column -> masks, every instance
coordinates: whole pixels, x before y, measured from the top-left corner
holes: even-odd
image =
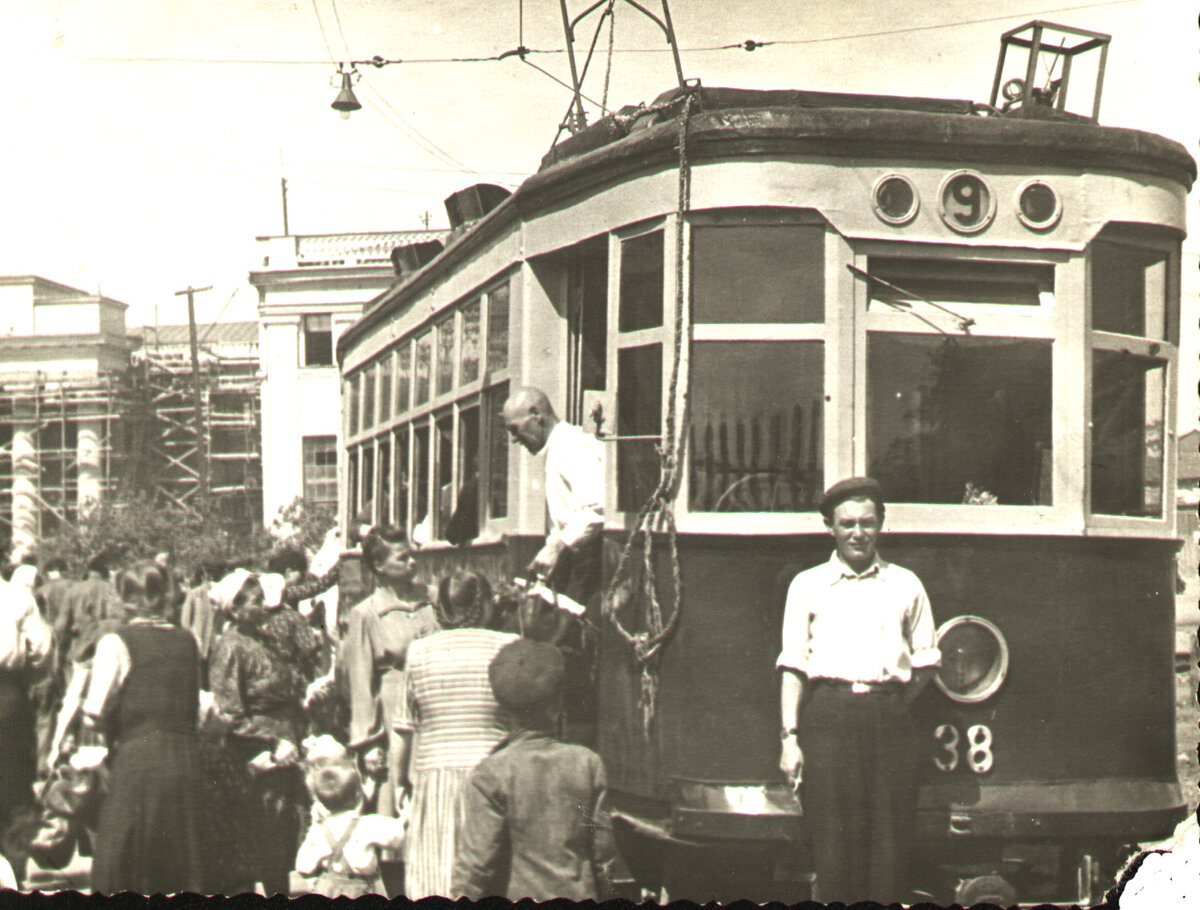
[[[86,517],[101,499],[103,486],[102,435],[102,422],[96,418],[77,422],[77,502],[78,514],[81,519]]]
[[[13,479],[12,488],[12,518],[13,522],[12,543],[14,548],[34,549],[38,540],[39,506],[36,493],[37,489],[39,466],[34,437],[34,427],[31,414],[25,414],[18,410],[14,414],[12,446]]]

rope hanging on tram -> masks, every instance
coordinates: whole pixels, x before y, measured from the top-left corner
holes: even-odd
[[[603,599],[603,611],[621,638],[631,646],[636,663],[641,671],[639,706],[642,712],[643,733],[648,739],[655,713],[658,685],[658,655],[678,626],[683,600],[682,581],[678,554],[677,533],[673,507],[682,476],[688,414],[688,382],[685,374],[683,391],[679,392],[680,366],[690,347],[691,318],[684,319],[684,217],[690,206],[690,166],[687,155],[688,126],[699,83],[688,83],[679,120],[679,139],[678,196],[675,242],[675,270],[674,350],[668,393],[668,403],[662,443],[658,448],[661,466],[658,484],[640,511],[621,553],[614,573]],[[640,538],[644,540],[642,589],[647,601],[644,631],[632,632],[621,621],[618,610],[636,596],[631,586],[624,588],[630,579],[632,551]],[[672,609],[665,621],[655,576],[653,531],[666,531],[672,574]],[[679,410],[678,427],[676,417],[677,406]]]

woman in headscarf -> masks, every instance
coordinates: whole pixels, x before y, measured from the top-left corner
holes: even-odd
[[[405,895],[411,899],[449,895],[454,862],[460,791],[471,770],[494,749],[507,732],[488,678],[488,666],[502,647],[519,636],[490,629],[493,607],[490,587],[484,577],[459,570],[441,580],[437,602],[438,617],[445,630],[413,643],[409,652],[408,701],[411,720],[407,730],[416,732],[416,749],[411,761],[412,803],[406,850]]]
[[[231,620],[215,644],[209,672],[215,708],[228,727],[227,746],[250,776],[250,804],[240,807],[250,850],[247,857],[255,880],[261,883],[267,895],[288,893],[288,876],[294,861],[307,808],[307,794],[298,764],[298,746],[304,734],[303,700],[305,685],[301,672],[268,629],[270,615],[264,604],[264,592],[258,578],[245,570],[237,570],[216,586],[216,598],[220,603],[230,590],[237,589],[230,602]]]
[[[396,783],[404,756],[405,742],[396,731],[396,724],[405,722],[405,668],[411,643],[440,629],[426,586],[417,582],[411,546],[403,530],[396,527],[372,528],[362,541],[363,560],[374,576],[376,589],[350,612],[347,631],[338,655],[339,669],[348,690],[350,709],[350,748],[358,752],[368,775],[377,772],[384,760],[387,776],[378,793],[376,813],[394,818],[397,814]]]
[[[211,856],[217,845],[205,811],[206,790],[196,735],[199,672],[198,651],[194,636],[171,622],[168,582],[161,567],[144,561],[118,576],[116,590],[130,617],[128,624],[99,638],[83,707],[84,743],[98,737],[109,746],[111,776],[100,814],[91,874],[91,887],[102,894],[129,891],[147,894],[208,890],[212,883]]]

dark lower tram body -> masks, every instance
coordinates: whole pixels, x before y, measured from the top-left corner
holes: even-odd
[[[1032,536],[904,534],[884,538],[883,556],[915,571],[928,589],[938,626],[957,616],[978,616],[998,627],[1008,646],[1007,677],[994,694],[976,703],[959,703],[931,684],[912,708],[921,748],[918,815],[913,833],[913,886],[940,902],[995,899],[1069,900],[1103,894],[1126,846],[1167,836],[1186,812],[1175,770],[1173,651],[1174,541]],[[606,762],[622,857],[638,887],[690,899],[802,900],[813,893],[802,815],[779,771],[777,658],[786,588],[796,573],[829,557],[828,536],[679,536],[684,608],[678,630],[662,652],[649,734],[645,735],[641,675],[630,649],[608,621],[595,617],[600,629],[596,747]],[[459,564],[499,576],[520,575],[538,540],[512,537],[502,544],[424,554],[431,577]],[[610,535],[605,544],[606,582],[615,567],[624,535]],[[660,557],[658,582],[667,614],[671,610],[669,565]]]

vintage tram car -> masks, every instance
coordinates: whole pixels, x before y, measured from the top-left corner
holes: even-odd
[[[802,810],[779,773],[777,658],[785,590],[795,573],[827,558],[832,545],[814,504],[836,478],[869,473],[881,480],[889,501],[882,551],[924,579],[939,627],[943,666],[916,706],[928,745],[915,837],[924,889],[938,900],[1086,898],[1112,869],[1123,846],[1168,835],[1186,810],[1175,768],[1173,663],[1175,434],[1181,239],[1194,162],[1177,142],[1053,110],[1002,113],[960,100],[685,87],[588,127],[554,148],[515,193],[477,186],[447,200],[455,228],[445,248],[398,250],[402,276],[339,341],[344,406],[343,513],[404,524],[420,539],[427,578],[464,565],[499,579],[521,574],[546,532],[541,461],[510,445],[497,417],[510,388],[541,387],[565,416],[608,441],[605,564],[607,607],[591,616],[600,633],[596,746],[606,762],[625,860],[640,884],[673,897],[795,899],[821,890],[805,868]],[[652,578],[645,578],[645,535],[632,535],[650,500]],[[658,485],[664,456],[673,481]]]

